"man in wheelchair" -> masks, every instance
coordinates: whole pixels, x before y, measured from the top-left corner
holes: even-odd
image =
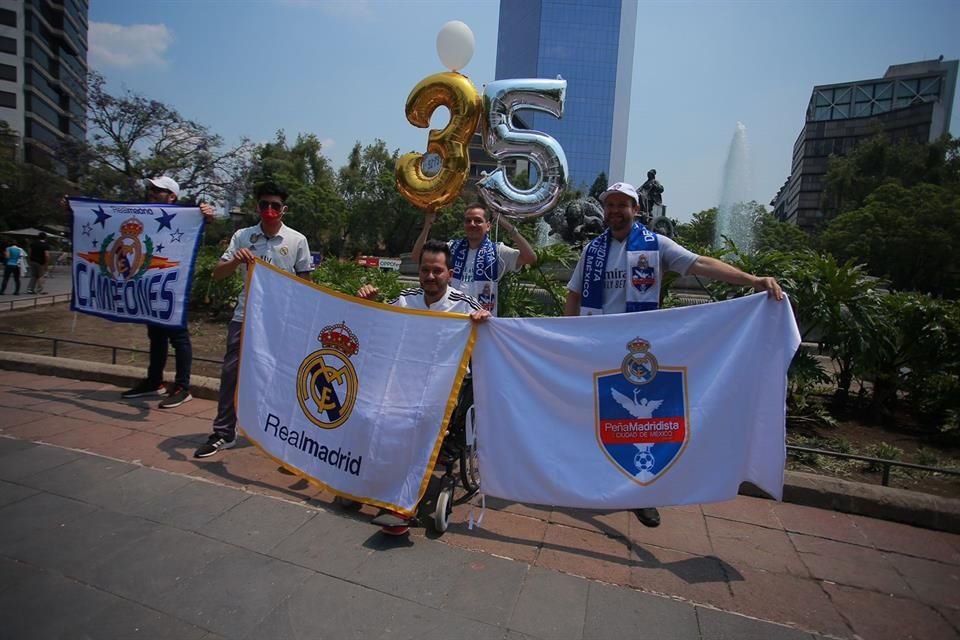
[[[424,243],[419,260],[419,288],[403,289],[398,297],[387,303],[392,305],[413,309],[467,314],[475,321],[484,321],[491,317],[490,312],[484,309],[476,299],[450,286],[452,259],[450,248],[445,242],[429,240]],[[442,449],[448,455],[446,464],[451,465],[453,460],[461,459],[461,475],[467,478],[462,457],[467,450],[466,426],[473,423],[467,412],[472,408],[472,385],[468,374],[461,388],[457,407],[454,411]],[[403,535],[409,531],[410,520],[394,512],[388,512],[375,518],[374,522],[381,525],[384,533],[391,535]],[[355,295],[368,300],[377,300],[380,291],[372,285],[363,285]],[[470,487],[464,478],[464,484],[468,491],[476,489]],[[447,474],[452,477],[452,465]],[[446,505],[437,505],[445,509]],[[347,501],[340,500],[341,505]]]

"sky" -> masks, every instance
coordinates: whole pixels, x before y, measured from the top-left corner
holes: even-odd
[[[427,132],[407,123],[403,109],[409,91],[424,77],[444,70],[436,51],[436,35],[448,20],[463,20],[475,34],[475,54],[463,71],[479,90],[495,76],[499,1],[488,0],[90,0],[89,65],[105,76],[110,92],[129,90],[166,103],[234,144],[244,136],[256,142],[270,141],[281,128],[291,141],[299,133],[315,133],[334,167],[343,166],[354,143],[370,144],[381,138],[391,150],[426,152]],[[803,125],[812,86],[881,77],[889,65],[944,56],[948,60],[960,58],[960,1],[948,0],[681,1],[639,1],[625,179],[641,185],[648,169],[656,167],[669,215],[682,221],[720,202],[724,165],[738,121],[747,129],[750,198],[768,204],[789,174],[793,145]],[[951,119],[951,134],[960,136],[960,94],[958,90]],[[432,124],[441,128],[445,117],[437,115]]]

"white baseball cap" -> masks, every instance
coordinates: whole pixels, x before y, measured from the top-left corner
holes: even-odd
[[[634,186],[628,183],[618,182],[608,187],[599,197],[600,201],[603,203],[608,195],[615,192],[623,193],[633,199],[635,205],[639,203],[637,192]]]
[[[154,178],[148,178],[147,182],[160,189],[164,189],[173,193],[175,197],[179,197],[179,186],[177,182],[168,176],[161,176]]]

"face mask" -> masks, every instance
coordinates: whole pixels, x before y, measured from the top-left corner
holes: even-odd
[[[282,216],[281,212],[271,208],[260,212],[261,219],[268,222],[274,222],[279,221]]]

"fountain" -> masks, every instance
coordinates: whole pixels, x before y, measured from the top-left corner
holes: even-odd
[[[753,249],[753,222],[750,209],[747,205],[750,187],[750,167],[745,125],[738,121],[731,143],[724,169],[724,176],[720,200],[716,218],[714,246],[719,249],[725,245],[724,237],[729,238],[742,253],[750,253]]]

